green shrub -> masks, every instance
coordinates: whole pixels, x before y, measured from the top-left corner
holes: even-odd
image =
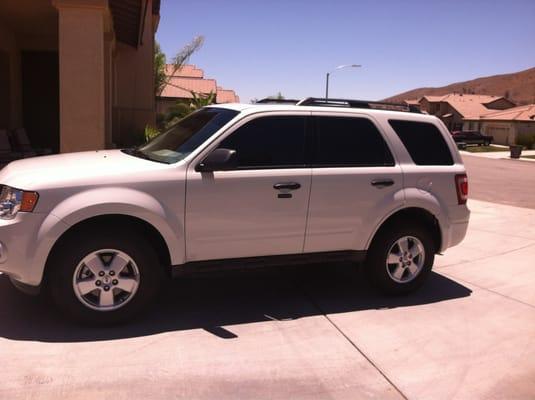
[[[532,149],[535,143],[535,134],[525,134],[521,135],[518,135],[516,143],[523,146],[527,149]]]
[[[145,128],[144,132],[144,136],[145,142],[148,142],[160,134],[159,130],[149,125],[146,125]]]

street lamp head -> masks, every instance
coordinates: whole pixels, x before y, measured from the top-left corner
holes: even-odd
[[[356,64],[348,64],[346,65],[341,65],[335,68],[336,69],[340,69],[350,67],[356,68],[358,67],[362,67],[362,65]]]
[[[340,69],[350,67],[354,68],[361,67],[361,65],[357,64],[347,64],[345,65],[340,65],[336,67],[333,71],[329,72],[326,73],[326,83],[325,98],[326,102],[328,99],[329,79],[330,74],[335,71]]]

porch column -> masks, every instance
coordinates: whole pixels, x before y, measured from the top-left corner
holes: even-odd
[[[54,0],[54,4],[59,12],[59,70],[60,92],[60,152],[67,152],[102,149],[106,146],[106,59],[104,37],[109,18],[109,12],[106,0]]]
[[[113,109],[112,111],[113,100],[112,96],[113,92],[113,54],[115,43],[115,39],[113,33],[109,32],[104,36],[104,62],[105,74],[104,72],[105,80],[105,147],[110,149],[113,145],[112,134],[112,119]]]

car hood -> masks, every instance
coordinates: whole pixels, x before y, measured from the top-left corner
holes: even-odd
[[[37,190],[44,188],[71,186],[78,186],[82,184],[99,184],[114,183],[118,181],[128,181],[132,177],[142,178],[143,173],[169,168],[173,166],[143,159],[126,154],[119,150],[99,150],[28,158],[12,162],[0,171],[0,184],[8,185],[17,188],[27,190]]]

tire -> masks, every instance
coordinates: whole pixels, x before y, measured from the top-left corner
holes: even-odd
[[[105,229],[97,231],[84,231],[67,239],[54,253],[47,268],[48,288],[55,304],[70,317],[80,322],[95,325],[109,325],[128,321],[148,308],[159,292],[165,274],[154,248],[141,239],[140,235]]]
[[[490,144],[491,143],[487,141],[483,144],[488,147]]]
[[[404,222],[399,225],[381,230],[374,239],[369,249],[365,267],[367,275],[371,283],[383,293],[395,295],[407,294],[417,289],[423,284],[430,274],[434,260],[435,248],[429,232],[425,228],[417,226],[411,227],[405,227],[410,223]],[[406,238],[406,248],[410,251],[406,258],[405,254],[400,254],[400,244],[405,244],[405,242],[398,242]],[[420,254],[411,259],[407,257],[418,252]],[[389,261],[396,261],[387,265],[387,259],[390,255]]]

